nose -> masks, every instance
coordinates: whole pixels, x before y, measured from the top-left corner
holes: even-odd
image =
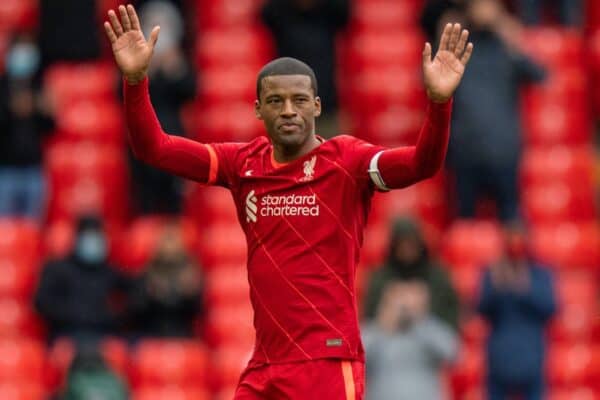
[[[289,99],[288,99],[284,101],[283,107],[281,112],[281,116],[285,118],[291,118],[297,115],[293,102]]]

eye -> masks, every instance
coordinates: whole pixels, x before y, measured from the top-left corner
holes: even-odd
[[[280,102],[281,100],[278,98],[270,98],[268,99],[267,100],[267,104],[276,104]]]

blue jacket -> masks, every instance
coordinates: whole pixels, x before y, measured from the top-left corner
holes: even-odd
[[[491,325],[491,331],[487,346],[488,366],[488,373],[490,378],[506,384],[515,385],[536,379],[542,374],[545,349],[544,329],[548,321],[556,311],[556,304],[551,274],[548,269],[534,265],[530,266],[530,283],[528,291],[522,293],[505,290],[499,290],[492,284],[490,272],[486,271],[484,275],[481,287],[481,293],[478,310]]]

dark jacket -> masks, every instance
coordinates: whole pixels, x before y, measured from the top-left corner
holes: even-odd
[[[481,292],[478,309],[483,316],[491,325],[491,332],[488,342],[487,350],[488,356],[488,372],[491,378],[503,383],[511,385],[518,385],[538,378],[542,372],[545,349],[544,330],[549,320],[556,311],[556,303],[551,275],[547,269],[532,265],[530,269],[530,284],[528,292],[518,293],[513,291],[499,290],[492,284],[490,271],[485,272],[481,285]]]
[[[375,317],[385,283],[395,280],[422,280],[428,285],[430,297],[430,308],[433,315],[439,318],[453,328],[458,330],[459,306],[459,300],[456,292],[451,283],[448,275],[444,268],[431,259],[422,235],[417,226],[409,220],[402,219],[395,222],[392,228],[389,254],[387,262],[373,273],[370,280],[364,308],[366,318],[371,319]],[[413,265],[407,265],[399,263],[394,254],[394,250],[399,239],[406,236],[412,236],[417,238],[421,244],[422,251],[420,259]]]
[[[337,106],[337,100],[335,80],[335,43],[336,33],[348,24],[350,13],[350,0],[315,0],[315,6],[307,10],[302,10],[291,1],[287,0],[268,0],[262,11],[262,19],[273,35],[278,57],[291,57],[301,60],[313,68],[318,80],[318,92],[321,97],[324,112],[336,111]]]
[[[92,337],[116,333],[119,320],[119,315],[112,302],[118,293],[127,289],[129,283],[128,279],[117,273],[115,269],[107,263],[102,263],[98,265],[88,265],[79,260],[74,254],[66,259],[48,262],[43,269],[35,299],[35,306],[49,326],[51,339],[62,336],[77,337],[88,336]]]
[[[45,135],[49,134],[54,127],[54,123],[53,119],[38,110],[34,110],[32,114],[26,117],[18,117],[11,112],[9,103],[11,97],[17,89],[11,85],[6,77],[0,77],[0,166],[20,167],[39,166],[42,162],[42,140]],[[34,88],[25,90],[36,90]]]
[[[519,103],[520,90],[523,84],[541,81],[544,77],[543,69],[527,57],[509,50],[501,39],[491,32],[483,31],[472,31],[470,39],[476,48],[462,81],[454,96],[454,109],[452,117],[452,132],[448,155],[449,165],[482,165],[504,166],[517,165],[521,152],[521,137]]]

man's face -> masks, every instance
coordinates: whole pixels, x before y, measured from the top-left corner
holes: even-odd
[[[267,131],[272,143],[291,150],[298,149],[314,134],[315,120],[321,113],[321,103],[319,98],[315,96],[311,84],[310,77],[303,75],[278,75],[263,78],[260,99],[256,101],[255,109],[258,119],[263,120]]]

